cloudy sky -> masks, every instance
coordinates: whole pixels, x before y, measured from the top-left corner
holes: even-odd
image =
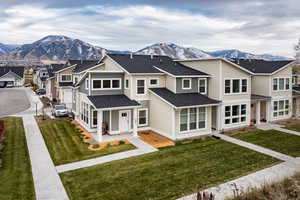
[[[300,36],[300,11],[299,0],[185,0],[130,0],[126,1],[110,0],[50,0],[46,1],[30,0],[25,1],[15,0],[0,0],[0,42],[8,44],[19,44],[30,43],[48,35],[63,35],[80,39],[95,45],[110,49],[127,50],[137,50],[149,44],[160,42],[172,42],[182,46],[199,48],[205,50],[236,49],[257,53],[269,53],[293,57],[294,55],[293,47]]]

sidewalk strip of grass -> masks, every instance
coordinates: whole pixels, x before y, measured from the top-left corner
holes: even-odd
[[[280,162],[276,159],[225,141],[209,138],[196,140],[190,143],[182,142],[173,147],[162,148],[160,151],[152,153],[95,166],[67,172],[60,174],[60,175],[71,200],[90,199],[121,200],[131,200],[135,199],[142,200],[166,200],[175,199],[198,191],[236,178],[253,172]]]
[[[300,156],[300,137],[295,135],[290,134],[281,132],[276,130],[258,130],[256,131],[255,131],[244,133],[234,135],[233,137],[241,140],[261,146],[281,153],[296,157]]]
[[[21,118],[8,117],[10,118],[2,118],[5,122],[5,132],[6,138],[4,143],[5,145],[4,149],[0,156],[3,160],[3,164],[2,169],[0,166],[0,200],[15,200],[19,199],[26,200],[34,200],[35,196],[34,185],[32,176],[30,160],[27,146],[23,123]]]
[[[50,154],[55,165],[60,165],[64,164],[93,158],[115,153],[131,150],[137,148],[131,144],[126,144],[114,146],[110,146],[104,149],[97,151],[93,151],[88,149],[88,144],[83,142],[80,136],[80,133],[76,130],[75,126],[66,120],[52,120],[49,119],[45,120],[38,120],[38,124]]]

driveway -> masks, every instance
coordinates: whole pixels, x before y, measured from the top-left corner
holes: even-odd
[[[26,92],[24,88],[0,88],[0,116],[4,116],[13,115],[20,112],[24,111],[30,107],[30,103],[27,96]]]

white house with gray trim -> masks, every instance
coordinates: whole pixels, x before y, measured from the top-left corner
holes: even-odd
[[[24,83],[24,69],[26,68],[17,66],[16,67],[12,66],[3,66],[1,67],[0,68],[0,84],[4,86],[13,86],[18,87],[23,85]]]

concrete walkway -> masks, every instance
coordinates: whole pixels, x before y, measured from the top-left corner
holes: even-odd
[[[266,148],[240,140],[228,136],[223,134],[214,134],[214,135],[219,137],[224,140],[247,148],[270,156],[278,159],[284,161],[296,162],[295,158],[292,157],[278,152],[276,152]]]
[[[24,115],[23,120],[25,131],[26,138],[31,162],[33,179],[35,188],[36,200],[67,200],[69,199],[62,183],[53,163],[46,146],[43,139],[36,121],[32,115]]]
[[[158,151],[157,149],[146,143],[137,138],[136,138],[132,136],[125,138],[131,143],[138,148],[136,149],[127,151],[113,154],[96,158],[81,161],[75,162],[68,164],[57,166],[56,169],[58,173],[62,173],[64,172],[78,169],[88,167],[105,163],[118,160],[127,158],[153,152]]]
[[[280,181],[288,177],[293,176],[297,172],[299,172],[299,168],[300,166],[292,162],[285,162],[280,164],[279,164],[269,168],[264,169],[228,182],[214,187],[209,188],[204,192],[213,193],[215,196],[215,200],[223,200],[227,197],[231,197],[235,194],[233,192],[236,187],[241,193],[241,191],[246,191],[250,188],[258,188],[262,186],[267,183],[270,183]],[[185,196],[177,200],[196,200],[196,194],[191,194],[193,195]]]

